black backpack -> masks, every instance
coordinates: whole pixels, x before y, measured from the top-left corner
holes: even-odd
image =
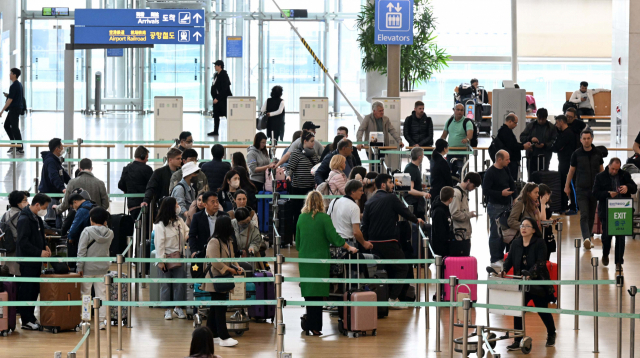
[[[479,131],[477,125],[475,121],[469,118],[465,118],[463,125],[465,132],[470,129],[467,129],[467,123],[470,121],[473,127],[473,135],[471,140],[469,144],[470,144],[471,147],[477,147],[478,145],[478,137]],[[448,128],[451,123],[454,119],[453,115],[447,122],[446,127],[444,128]]]
[[[496,136],[492,136],[492,141],[488,149],[489,155],[493,163],[495,163],[495,158],[498,151],[504,149],[504,145],[497,135]]]
[[[13,236],[13,232],[11,229],[12,225],[15,229],[15,227],[12,223],[14,219],[20,215],[20,211],[12,217],[10,215],[8,220],[4,222],[0,222],[0,229],[4,235],[0,239],[0,248],[5,249],[7,254],[13,254],[16,250],[16,242],[17,238]]]

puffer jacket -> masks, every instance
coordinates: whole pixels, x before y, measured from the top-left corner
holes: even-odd
[[[406,117],[403,127],[403,137],[407,140],[410,147],[411,147],[417,144],[422,147],[427,146],[432,146],[434,142],[433,137],[433,123],[431,117],[427,117],[425,112],[421,118],[417,117],[414,110],[411,115]]]
[[[110,254],[109,250],[114,234],[112,230],[105,226],[89,226],[83,230],[79,241],[77,257],[109,257]],[[84,275],[104,275],[108,272],[110,264],[109,262],[77,262],[77,271],[82,271]]]
[[[253,146],[248,147],[247,160],[247,164],[249,169],[250,179],[257,182],[261,183],[265,183],[265,172],[256,172],[256,168],[265,166],[269,165],[271,160],[268,155]]]
[[[62,193],[65,188],[65,186],[71,179],[69,175],[63,167],[60,159],[50,151],[45,151],[40,154],[43,159],[43,166],[41,174],[41,182],[38,189],[40,193]]]
[[[344,172],[337,170],[332,170],[329,175],[328,180],[328,184],[329,184],[332,195],[345,195],[345,189],[346,183],[348,179]]]

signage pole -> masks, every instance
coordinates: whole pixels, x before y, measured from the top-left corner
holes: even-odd
[[[73,140],[74,138],[73,124],[74,124],[73,118],[74,112],[74,30],[75,32],[74,25],[71,25],[70,43],[65,45],[64,60],[64,127],[64,140]]]
[[[387,45],[387,97],[400,97],[400,74],[401,52],[401,45]]]

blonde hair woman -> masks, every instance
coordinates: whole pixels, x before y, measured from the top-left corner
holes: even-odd
[[[343,172],[346,166],[346,158],[342,155],[338,154],[333,156],[330,162],[330,167],[331,171],[328,177],[328,183],[330,187],[331,193],[335,195],[345,195],[345,186],[348,179],[346,175]]]
[[[345,241],[336,231],[329,215],[325,213],[322,195],[316,191],[311,191],[307,196],[296,229],[295,242],[296,248],[299,252],[299,258],[330,259],[330,244],[347,249],[352,253],[356,253],[357,249],[348,245]],[[306,334],[321,335],[322,325],[322,306],[306,306],[307,313],[304,318],[302,328]],[[301,283],[301,292],[306,301],[322,301],[329,296],[329,283]],[[330,278],[330,265],[299,263],[300,277],[319,278]]]

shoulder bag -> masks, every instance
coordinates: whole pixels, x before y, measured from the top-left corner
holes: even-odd
[[[179,244],[179,250],[170,254],[166,254],[166,251],[165,254],[165,258],[182,258],[182,254],[180,249],[182,246],[182,237],[180,225],[178,222],[178,229],[177,227],[178,232]],[[181,267],[182,267],[182,263],[178,262],[168,262],[170,263],[165,263],[167,270],[170,270],[174,268]],[[166,227],[164,227],[165,237],[165,251],[166,249]]]

